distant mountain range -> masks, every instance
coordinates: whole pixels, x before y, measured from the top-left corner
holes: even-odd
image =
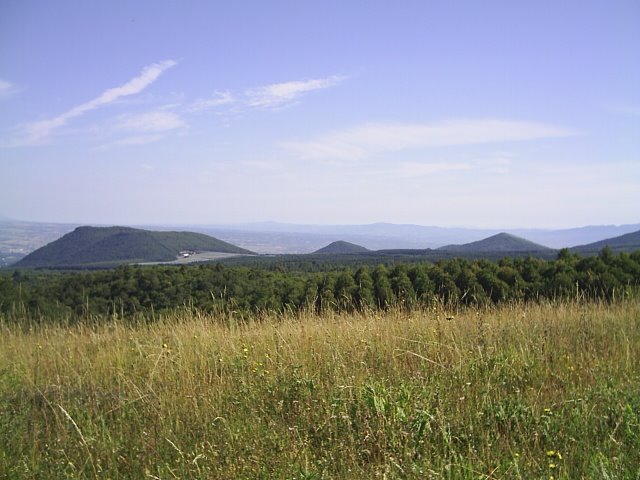
[[[197,252],[214,252],[236,254],[249,254],[253,252],[203,234],[190,232],[161,232],[122,227],[90,227],[86,226],[77,228],[72,232],[34,251],[15,264],[16,267],[42,268],[109,266],[123,263],[166,262],[174,260],[183,252],[183,256]]]
[[[158,231],[177,230],[201,233],[254,252],[273,254],[304,254],[314,252],[337,240],[345,241],[373,251],[390,250],[418,250],[423,251],[477,242],[501,233],[506,233],[523,238],[542,246],[553,248],[582,248],[596,242],[639,231],[640,224],[591,226],[558,230],[542,229],[515,229],[505,230],[439,227],[403,224],[378,223],[363,225],[300,225],[269,222],[229,225],[167,225],[145,226],[143,230]],[[72,231],[80,225],[72,224],[38,223],[12,220],[4,217],[0,219],[0,266],[12,264],[32,252]],[[444,256],[445,250],[437,250]]]
[[[406,224],[377,223],[361,225],[305,225],[270,222],[261,222],[235,225],[189,226],[189,230],[203,232],[262,253],[306,253],[313,252],[333,241],[338,239],[366,247],[371,250],[392,249],[416,249],[435,248],[455,244],[463,244],[481,240],[500,233],[508,233],[550,248],[556,249],[587,244],[640,230],[640,224],[589,226],[565,229],[482,229],[451,227],[426,226]]]
[[[343,241],[336,241],[318,250],[313,254],[354,255],[362,254],[370,257],[374,256],[397,257],[407,256],[416,257],[422,257],[434,260],[459,256],[470,258],[498,258],[510,256],[531,256],[547,258],[553,258],[558,251],[511,234],[502,232],[481,240],[459,245],[449,245],[434,249],[393,249],[369,250],[362,246]],[[608,247],[614,252],[632,252],[640,249],[640,231],[572,248],[571,250],[577,253],[587,255],[598,254],[604,247]]]
[[[125,263],[174,262],[182,256],[187,257],[204,252],[214,252],[222,254],[253,254],[248,250],[204,234],[191,232],[154,231],[122,227],[97,227],[83,226],[30,253],[14,265],[19,268],[93,268],[110,267]],[[370,250],[363,246],[341,240],[335,241],[309,255],[326,255],[334,258],[366,256],[370,260],[379,257],[405,259],[409,256],[434,260],[459,256],[470,258],[496,258],[529,255],[552,259],[558,251],[511,234],[502,232],[481,240],[462,244],[447,245],[436,249],[390,249]],[[571,250],[581,254],[595,254],[607,245],[614,252],[640,250],[640,230],[612,238],[575,247]],[[203,259],[212,260],[216,256]]]

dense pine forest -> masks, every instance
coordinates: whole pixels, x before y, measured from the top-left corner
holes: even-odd
[[[582,257],[563,249],[553,261],[536,258],[504,258],[496,261],[458,258],[429,263],[397,263],[373,265],[337,265],[333,263],[304,262],[284,264],[273,262],[263,266],[240,266],[217,264],[190,266],[125,266],[109,270],[77,272],[60,272],[41,270],[8,270],[0,273],[0,311],[10,318],[61,319],[78,319],[90,316],[125,316],[140,315],[151,318],[157,313],[186,308],[208,313],[233,312],[242,315],[310,310],[319,313],[329,311],[346,312],[394,308],[419,308],[439,303],[454,306],[499,304],[504,302],[546,299],[575,299],[611,300],[628,294],[640,285],[640,252],[615,254],[604,248],[597,256]]]

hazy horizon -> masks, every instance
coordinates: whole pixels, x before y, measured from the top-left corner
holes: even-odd
[[[426,228],[451,229],[486,231],[509,231],[526,230],[553,231],[609,227],[615,228],[640,225],[640,220],[623,223],[610,223],[575,225],[566,225],[555,227],[542,227],[534,225],[516,225],[478,226],[471,224],[436,224],[398,223],[382,221],[363,223],[310,223],[282,222],[271,220],[267,220],[248,222],[203,223],[157,222],[135,223],[119,223],[84,221],[72,221],[58,222],[47,220],[15,218],[3,215],[0,211],[0,221],[18,222],[40,224],[53,224],[87,226],[124,226],[138,228],[157,227],[180,228],[195,227],[230,228],[247,229],[251,227],[266,227],[270,225],[278,227],[278,231],[287,232],[286,227],[310,228],[353,227],[365,227],[379,225],[387,225],[397,227],[405,226]]]
[[[0,215],[20,220],[75,224],[130,225],[228,225],[268,221],[312,225],[361,225],[380,223],[487,229],[551,229],[639,223],[640,183],[640,6],[636,1],[592,2],[461,2],[454,4],[421,1],[314,4],[290,1],[165,3],[75,0],[52,3],[28,1],[0,5]]]

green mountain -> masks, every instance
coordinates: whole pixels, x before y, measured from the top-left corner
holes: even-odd
[[[640,249],[640,231],[638,231],[584,245],[578,246],[571,248],[572,251],[582,254],[592,254],[597,253],[605,247],[609,247],[614,252],[632,252]]]
[[[448,245],[440,248],[437,250],[455,253],[520,253],[551,252],[552,249],[511,234],[505,233],[500,233],[484,239],[461,245]]]
[[[319,254],[348,254],[361,253],[370,252],[367,248],[359,245],[344,241],[335,241],[328,245],[314,252],[314,253]]]
[[[122,227],[86,227],[80,227],[58,239],[34,251],[15,264],[16,267],[60,267],[105,266],[123,263],[154,262],[173,261],[182,251],[248,254],[252,252],[203,234],[188,232],[161,232]]]

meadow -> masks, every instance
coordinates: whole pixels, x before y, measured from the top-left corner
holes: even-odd
[[[585,301],[547,301],[449,309],[437,304],[431,308],[350,313],[305,311],[238,318],[233,312],[213,314],[182,310],[157,315],[154,322],[114,317],[107,320],[90,317],[71,324],[0,318],[0,478],[220,479],[239,478],[324,479],[398,478],[433,479],[640,479],[640,299],[634,296],[611,302]]]

